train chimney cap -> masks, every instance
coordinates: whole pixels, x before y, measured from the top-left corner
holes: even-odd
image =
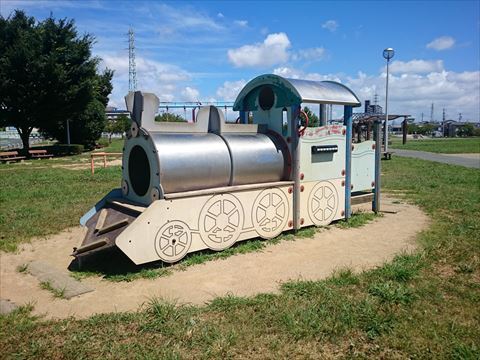
[[[276,95],[275,107],[286,107],[303,103],[331,104],[338,105],[347,105],[355,107],[361,106],[361,102],[353,91],[346,86],[338,82],[332,81],[315,81],[299,79],[291,79],[272,74],[265,74],[254,78],[243,87],[236,99],[233,108],[236,111],[253,111],[258,110],[258,94],[262,88],[270,87]]]

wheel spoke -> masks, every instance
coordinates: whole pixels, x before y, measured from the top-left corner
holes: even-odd
[[[160,238],[159,245],[161,250],[163,251],[169,244],[169,238],[167,238],[163,236]],[[162,247],[162,238],[163,238],[168,241],[165,242],[165,243],[164,247]]]
[[[236,211],[238,210],[236,209],[238,208],[234,207],[233,208],[230,212],[226,213],[225,214],[225,215],[230,216],[230,214],[231,214]]]
[[[267,211],[267,207],[266,207],[261,204],[259,204],[258,207],[259,208],[265,211]]]
[[[271,220],[275,220],[276,219],[280,222],[284,221],[283,220],[283,218],[282,218],[278,215],[277,215]]]

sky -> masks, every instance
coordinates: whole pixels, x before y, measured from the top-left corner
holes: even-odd
[[[480,121],[480,1],[334,1],[303,2],[299,1],[192,1],[188,2],[134,1],[20,1],[0,0],[0,15],[7,18],[16,8],[39,20],[49,17],[74,19],[80,34],[90,33],[97,39],[92,53],[102,59],[99,71],[106,67],[115,70],[110,105],[125,109],[123,97],[128,91],[128,29],[132,28],[135,35],[137,81],[139,90],[156,93],[162,101],[232,101],[248,81],[261,74],[271,73],[290,78],[338,81],[350,87],[362,101],[378,96],[378,103],[383,106],[385,102],[386,61],[382,56],[383,48],[394,47],[395,55],[390,64],[389,113],[410,114],[418,120],[430,120],[431,104],[434,103],[434,120],[441,121],[444,108],[448,119],[458,120],[461,112],[462,120]]]

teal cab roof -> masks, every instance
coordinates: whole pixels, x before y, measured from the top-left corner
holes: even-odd
[[[237,97],[232,110],[239,111],[253,111],[258,109],[258,97],[260,90],[266,86],[271,87],[276,95],[275,107],[284,107],[306,103],[348,105],[356,107],[361,105],[360,101],[353,91],[346,86],[340,83],[332,81],[315,81],[284,78],[280,76],[271,74],[267,74],[258,76],[245,85]]]

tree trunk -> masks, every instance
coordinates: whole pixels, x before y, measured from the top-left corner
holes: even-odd
[[[33,129],[31,128],[17,128],[17,132],[19,133],[22,143],[23,147],[23,150],[27,153],[30,148],[29,139],[31,133]]]

